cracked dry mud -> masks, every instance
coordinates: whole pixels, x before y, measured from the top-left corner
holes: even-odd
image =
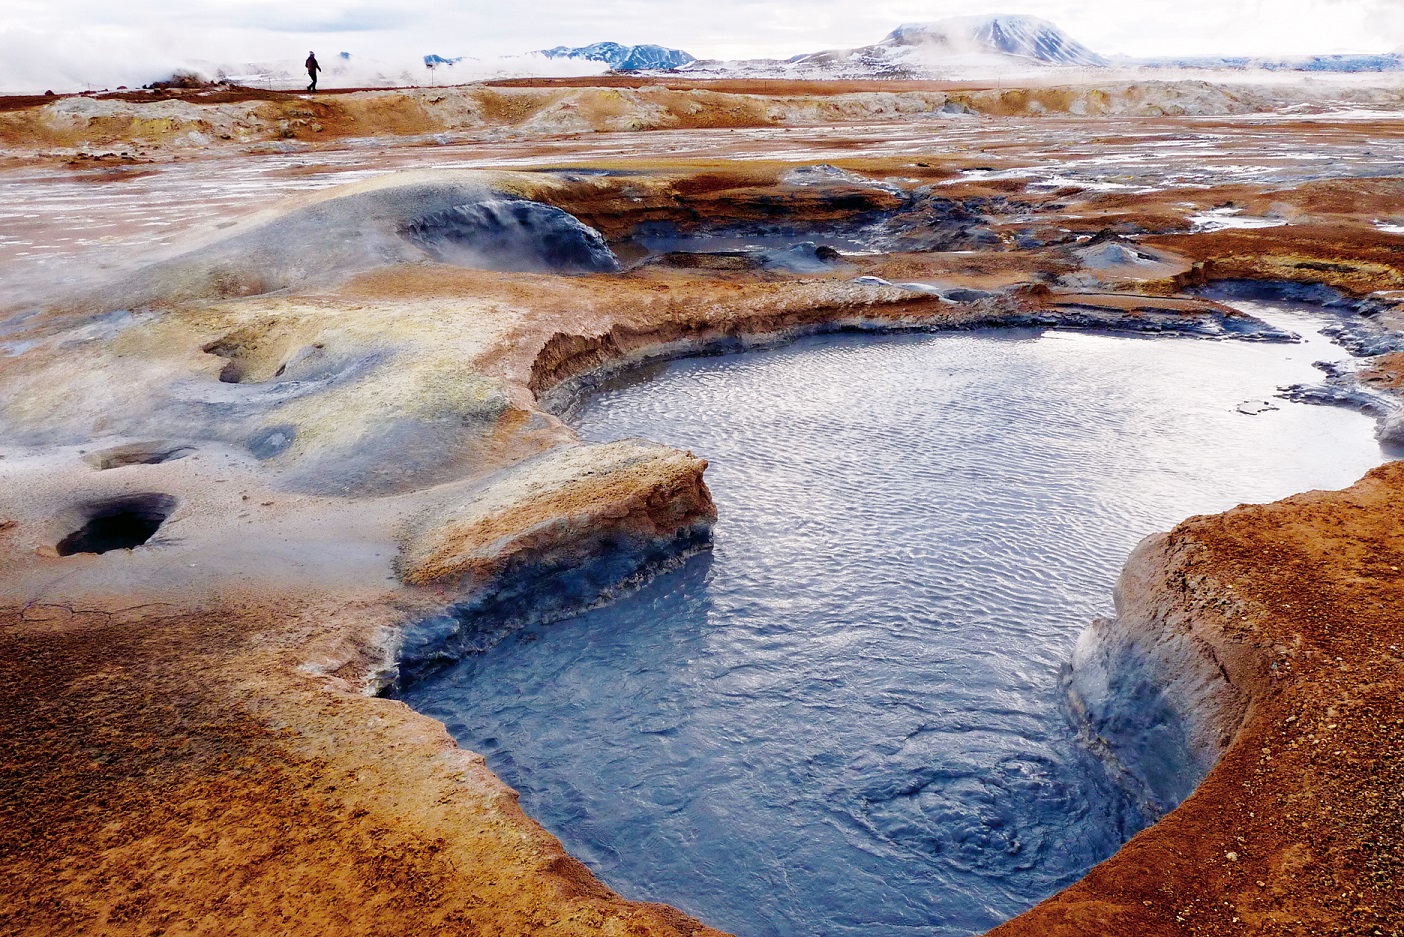
[[[0,681],[0,925],[6,933],[709,933],[675,909],[620,900],[517,807],[515,794],[432,720],[374,693],[406,666],[453,651],[451,636],[402,632],[455,604],[486,616],[556,617],[703,546],[715,514],[699,458],[652,441],[582,446],[562,418],[574,399],[613,371],[665,356],[740,349],[826,329],[897,330],[1029,325],[1277,339],[1271,328],[1194,291],[1222,281],[1294,284],[1342,310],[1341,340],[1359,360],[1329,386],[1379,416],[1382,438],[1404,442],[1403,241],[1381,223],[1404,219],[1398,91],[1351,92],[1372,112],[1343,113],[1322,91],[1285,117],[1293,91],[1181,85],[1058,89],[826,86],[585,87],[565,83],[301,97],[244,92],[11,102],[0,112],[1,178],[11,196],[0,251]],[[1404,470],[1394,462],[1348,489],[1192,519],[1143,545],[1127,566],[1116,628],[1165,650],[1167,681],[1189,676],[1221,759],[1191,798],[1073,886],[998,929],[997,934],[1401,933],[1404,841]],[[529,247],[484,260],[481,242],[591,249],[605,242],[622,269],[556,270],[561,252]],[[98,553],[59,549],[94,526],[117,547]],[[951,121],[922,115],[955,98],[981,116]],[[500,210],[444,211],[512,200],[510,238]]]

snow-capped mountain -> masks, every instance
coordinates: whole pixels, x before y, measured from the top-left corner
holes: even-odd
[[[651,44],[629,46],[614,42],[599,42],[581,47],[559,46],[545,50],[540,50],[540,54],[553,59],[577,59],[604,63],[616,71],[661,70],[674,69],[696,61],[693,56],[684,51]]]
[[[891,33],[878,45],[884,47],[934,47],[954,53],[1001,54],[1057,65],[1080,66],[1103,66],[1107,60],[1069,37],[1051,22],[1032,16],[995,15],[951,18],[931,23],[904,24]]]
[[[833,49],[791,57],[785,60],[750,60],[742,62],[697,61],[680,69],[684,72],[762,77],[831,78],[942,78],[1066,67],[1101,67],[1110,63],[1064,33],[1056,25],[1036,17],[1012,15],[962,17],[900,26],[876,44],[848,49]]]
[[[834,79],[896,78],[927,79],[978,78],[1024,75],[1034,77],[1051,69],[1185,69],[1224,72],[1254,70],[1338,73],[1404,71],[1404,54],[1325,55],[1277,59],[1241,57],[1109,58],[1090,50],[1049,21],[1026,15],[987,15],[950,18],[934,22],[901,25],[877,43],[853,48],[824,50],[783,59],[756,59],[740,61],[699,60],[683,66],[668,66],[688,74],[727,77]]]

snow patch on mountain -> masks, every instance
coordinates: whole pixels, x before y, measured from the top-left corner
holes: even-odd
[[[607,64],[614,71],[662,70],[674,69],[694,62],[695,58],[684,50],[666,48],[655,44],[625,45],[614,42],[599,42],[581,47],[557,46],[537,53],[551,59],[580,59]]]

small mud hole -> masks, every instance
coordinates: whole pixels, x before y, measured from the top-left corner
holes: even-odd
[[[225,383],[241,383],[244,379],[245,369],[241,358],[246,352],[245,342],[236,335],[230,335],[202,346],[201,350],[205,353],[225,358],[226,362],[223,366],[218,376],[219,381]]]
[[[107,470],[141,464],[159,464],[180,459],[193,454],[196,450],[190,446],[165,444],[158,442],[145,442],[119,446],[86,455],[84,461],[98,470]]]
[[[148,542],[173,511],[177,503],[173,496],[162,494],[142,494],[95,502],[88,506],[84,525],[61,540],[55,548],[61,557],[80,553],[103,553],[120,549],[130,549]]]
[[[297,428],[291,424],[278,424],[259,431],[247,442],[249,450],[260,460],[267,460],[282,454],[293,444],[297,435]]]

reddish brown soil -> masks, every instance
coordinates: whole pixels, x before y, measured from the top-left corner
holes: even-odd
[[[199,89],[154,89],[149,91],[103,92],[93,96],[103,100],[117,100],[140,103],[163,100],[176,99],[203,104],[237,103],[248,101],[271,101],[275,102],[304,101],[307,95],[301,90],[283,91],[236,85],[230,85]],[[366,91],[398,90],[394,88],[358,87],[354,88],[338,88],[324,92],[317,92],[318,98],[324,94],[330,97],[340,94],[349,94]]]
[[[1192,235],[1152,237],[1144,243],[1169,249],[1196,262],[1197,272],[1187,282],[1201,283],[1217,279],[1257,279],[1323,283],[1353,295],[1404,288],[1404,256],[1398,237],[1368,228],[1330,225],[1294,225],[1289,227],[1222,231]]]
[[[0,612],[0,892],[0,932],[7,934],[559,934],[592,932],[665,935],[696,934],[706,929],[670,908],[621,902],[540,831],[534,837],[507,793],[485,819],[481,795],[418,783],[436,748],[403,731],[403,722],[417,720],[397,704],[353,694],[334,695],[270,662],[258,649],[297,623],[298,609],[229,608],[175,616],[151,608],[106,615],[50,607]],[[334,745],[309,753],[305,737],[309,715],[341,736]],[[401,728],[377,743],[373,727],[388,722]],[[243,705],[251,681],[255,682],[258,712]]]
[[[1360,374],[1361,380],[1377,387],[1396,391],[1404,389],[1404,353],[1394,353],[1373,359],[1371,366]]]
[[[74,95],[0,95],[0,112],[16,111],[39,107],[52,103],[64,97],[70,97]]]
[[[172,99],[204,104],[238,103],[248,101],[266,101],[277,102],[300,101],[306,96],[300,91],[280,91],[233,85],[223,85],[206,89],[187,89],[167,88],[161,89],[90,92],[83,94],[25,95],[0,95],[0,112],[17,111],[43,106],[64,98],[86,96],[102,100],[115,100],[136,103],[147,103]],[[354,88],[338,88],[324,92],[328,97],[365,91],[398,90],[393,88],[358,87]]]

